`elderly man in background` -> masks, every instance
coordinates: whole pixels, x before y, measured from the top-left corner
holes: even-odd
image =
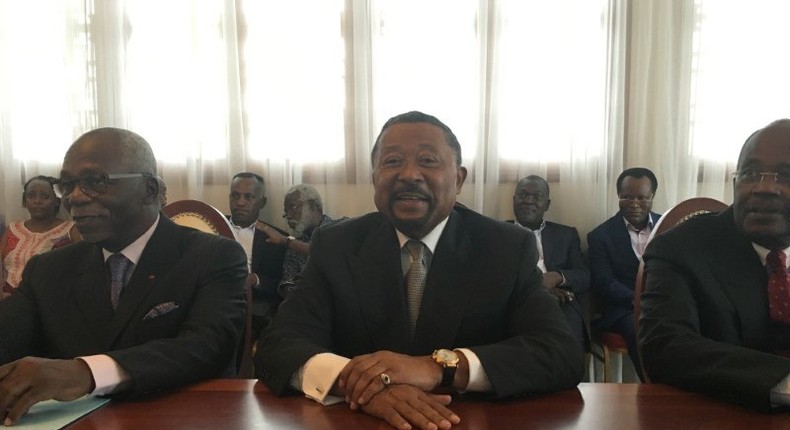
[[[786,255],[790,250],[790,120],[784,119],[772,123],[752,134],[742,147],[734,176],[734,203],[719,214],[698,215],[652,240],[644,256],[646,285],[641,301],[639,340],[645,370],[652,381],[670,384],[766,411],[776,407],[790,405],[790,281]]]
[[[0,302],[0,417],[11,426],[34,404],[47,399],[71,401],[87,394],[142,395],[210,378],[235,375],[235,355],[244,323],[244,281],[246,273],[243,249],[233,241],[177,225],[161,215],[155,156],[147,142],[140,136],[124,129],[100,128],[81,135],[66,153],[57,188],[84,241],[32,257],[24,270],[20,286],[14,295]]]
[[[312,238],[308,263],[303,278],[282,304],[273,324],[263,334],[255,358],[260,378],[279,396],[293,388],[320,402],[343,401],[398,428],[449,429],[462,419],[447,408],[452,398],[447,393],[480,392],[494,398],[567,389],[577,385],[583,374],[583,351],[572,334],[556,300],[542,286],[534,235],[523,229],[484,216],[455,204],[467,172],[461,164],[461,147],[452,131],[435,117],[419,112],[410,112],[391,118],[384,126],[372,150],[374,200],[378,211],[317,230]]]
[[[334,220],[324,213],[321,196],[315,188],[306,184],[299,184],[290,188],[284,198],[284,217],[293,235],[287,236],[280,234],[274,229],[270,230],[268,241],[283,246],[287,249],[283,269],[283,275],[278,290],[283,298],[294,285],[304,269],[307,259],[311,237],[317,228],[332,224],[347,219],[347,217]]]

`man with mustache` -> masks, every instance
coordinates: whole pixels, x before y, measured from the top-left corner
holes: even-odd
[[[591,322],[594,329],[619,333],[627,343],[630,358],[638,375],[641,379],[641,369],[638,358],[633,318],[633,305],[636,280],[639,264],[650,234],[660,215],[651,211],[652,203],[658,184],[656,177],[649,169],[639,167],[627,169],[620,174],[615,185],[619,201],[619,211],[588,234],[588,252],[593,292],[603,307],[600,318]]]
[[[252,330],[253,336],[257,336],[261,330],[271,322],[282,299],[277,291],[282,275],[283,263],[288,243],[275,243],[271,237],[282,236],[286,233],[259,220],[260,212],[267,202],[264,179],[260,175],[249,172],[239,172],[232,179],[229,195],[230,220],[234,236],[246,252],[249,272],[257,275],[258,281],[253,288],[253,309]]]
[[[496,221],[455,204],[466,176],[457,138],[443,122],[422,112],[410,112],[391,118],[383,127],[371,152],[376,212],[317,230],[312,237],[309,259],[302,278],[282,305],[271,327],[262,335],[255,360],[260,379],[280,396],[293,388],[324,404],[334,397],[400,428],[448,429],[462,420],[448,408],[453,392],[479,392],[493,398],[529,393],[541,393],[574,387],[583,375],[583,352],[571,332],[555,298],[542,288],[534,235],[519,227]]]
[[[285,236],[274,229],[268,230],[269,234],[268,241],[283,246],[287,249],[283,265],[283,275],[278,287],[278,291],[282,297],[285,297],[300,276],[305,266],[309,252],[309,246],[312,235],[316,229],[349,218],[345,217],[334,220],[323,212],[323,203],[320,195],[314,187],[306,184],[298,184],[290,188],[286,193],[284,199],[284,209],[283,216],[294,236]]]
[[[639,341],[645,370],[651,380],[701,392],[753,408],[766,411],[781,405],[790,405],[790,298],[786,256],[790,249],[790,119],[781,119],[751,134],[742,147],[734,176],[734,203],[721,213],[696,216],[651,241],[645,254],[646,286],[641,298]]]
[[[244,323],[244,280],[246,276],[244,253],[235,241],[176,225],[160,212],[160,196],[154,155],[147,141],[129,130],[102,127],[80,136],[65,154],[57,189],[84,241],[32,257],[25,268],[18,291],[0,303],[0,418],[5,426],[13,425],[34,403],[50,399],[70,401],[91,393],[124,396],[139,396],[214,377],[235,375],[235,357]]]
[[[513,198],[513,207],[515,219],[506,221],[530,230],[535,234],[539,258],[537,262],[543,277],[543,287],[558,299],[578,342],[586,349],[590,346],[584,317],[584,307],[590,286],[590,273],[580,246],[580,238],[576,228],[544,220],[544,215],[549,209],[551,202],[549,191],[549,185],[545,179],[536,175],[530,175],[519,181],[516,187]]]

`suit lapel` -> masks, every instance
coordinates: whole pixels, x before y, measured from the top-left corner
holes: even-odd
[[[97,339],[105,339],[108,334],[110,324],[114,316],[110,299],[109,272],[105,264],[100,246],[85,243],[76,246],[82,246],[86,248],[85,254],[75,269],[75,276],[72,282],[67,283],[71,297],[75,304],[80,310],[87,329],[93,331]]]
[[[113,345],[126,327],[137,317],[142,318],[143,313],[140,308],[157,284],[159,278],[164,275],[167,268],[172,267],[180,257],[177,245],[175,225],[168,219],[160,216],[159,224],[151,237],[134,269],[132,276],[124,288],[109,331],[108,348]]]
[[[362,321],[370,338],[369,343],[374,346],[374,350],[390,349],[403,351],[407,350],[411,340],[409,339],[407,313],[398,239],[393,226],[381,217],[381,221],[372,226],[363,240],[357,255],[351,257],[349,262],[355,293],[359,299],[360,311],[363,316]]]
[[[541,245],[543,254],[544,264],[547,271],[551,271],[551,265],[550,263],[554,261],[555,244],[554,231],[552,225],[547,222],[541,234]]]
[[[755,314],[754,309],[768,309],[767,288],[768,276],[765,268],[749,240],[736,232],[733,227],[734,220],[731,208],[716,217],[716,221],[720,223],[720,234],[716,240],[718,245],[711,247],[715,250],[708,264],[713,268],[720,267],[729,268],[724,271],[712,270],[729,300],[731,305],[735,308],[740,321],[743,340],[752,339],[764,339],[766,335],[766,322],[767,312]]]
[[[449,347],[453,345],[459,327],[461,323],[470,293],[480,269],[482,259],[471,261],[472,244],[459,219],[460,215],[454,210],[437,244],[427,279],[413,344],[409,351],[413,354],[426,354],[441,346]]]

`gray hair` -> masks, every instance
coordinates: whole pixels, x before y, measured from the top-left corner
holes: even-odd
[[[317,190],[313,186],[305,184],[298,184],[293,186],[289,189],[285,195],[287,197],[295,193],[299,193],[301,203],[302,202],[313,201],[319,211],[323,213],[323,205],[321,197]]]

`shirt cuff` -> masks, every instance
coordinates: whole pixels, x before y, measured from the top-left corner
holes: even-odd
[[[492,386],[480,361],[476,354],[469,349],[465,348],[459,348],[454,350],[461,353],[467,358],[469,370],[469,380],[466,388],[461,391],[478,392],[488,392],[492,390]]]
[[[129,375],[126,372],[117,362],[107,355],[106,354],[78,357],[86,363],[90,369],[95,383],[95,389],[89,394],[100,395],[111,394],[120,384],[130,379]]]
[[[313,356],[292,376],[291,385],[303,392],[306,397],[316,401],[326,406],[345,401],[343,397],[331,395],[330,392],[337,378],[350,359],[331,353],[321,353]]]
[[[770,395],[771,402],[773,406],[790,405],[790,375],[788,375],[778,384],[771,390]]]

